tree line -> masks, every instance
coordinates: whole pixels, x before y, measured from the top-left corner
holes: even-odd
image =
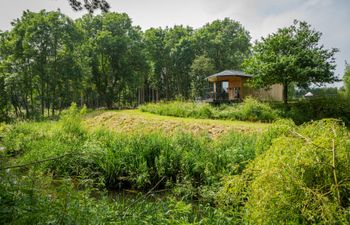
[[[125,106],[133,106],[144,102],[174,99],[179,97],[188,99],[201,95],[206,84],[203,78],[212,73],[226,69],[239,69],[243,61],[250,53],[250,39],[249,32],[238,22],[228,18],[221,20],[216,20],[197,29],[187,26],[179,25],[163,28],[151,28],[142,32],[141,27],[133,25],[132,21],[126,13],[104,13],[100,15],[88,14],[76,20],[71,19],[59,11],[48,11],[43,10],[39,12],[24,11],[22,16],[12,22],[12,28],[8,31],[0,32],[0,117],[4,118],[12,114],[21,117],[31,118],[44,115],[54,115],[74,102],[92,108],[104,107],[109,108]]]

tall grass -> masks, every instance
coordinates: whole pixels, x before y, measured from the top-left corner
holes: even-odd
[[[201,118],[214,119],[236,120],[249,121],[253,121],[270,122],[275,120],[279,118],[277,111],[271,108],[268,104],[259,102],[256,100],[248,98],[242,103],[231,105],[222,105],[218,107],[213,106],[207,103],[183,102],[179,101],[158,103],[151,103],[144,105],[140,106],[140,110],[144,112],[148,112],[161,115],[181,117]]]
[[[141,199],[138,195],[133,196],[119,195],[116,197],[109,197],[106,192],[101,191],[96,196],[96,190],[89,188],[80,189],[72,179],[64,179],[56,180],[38,173],[32,173],[22,176],[6,173],[8,174],[1,174],[0,191],[0,218],[1,224],[75,224],[79,225],[120,224],[162,224],[229,224],[234,219],[225,215],[222,211],[207,204],[199,204],[195,205],[172,197],[163,197],[159,196],[147,197]]]
[[[224,174],[230,172],[231,168],[226,158],[234,151],[228,150],[220,154],[219,143],[207,138],[195,137],[189,134],[179,133],[172,136],[157,132],[144,134],[140,133],[118,134],[104,129],[91,132],[87,131],[81,124],[80,111],[73,105],[62,117],[58,122],[24,122],[15,124],[8,127],[4,135],[3,144],[6,148],[6,155],[1,159],[0,182],[0,219],[3,223],[22,224],[137,224],[141,221],[150,224],[182,224],[187,223],[226,224],[233,219],[206,203],[194,205],[184,200],[189,196],[164,197],[151,200],[135,202],[136,196],[130,199],[126,198],[120,198],[114,201],[106,196],[104,187],[111,189],[125,188],[143,190],[148,190],[152,187],[159,189],[169,188],[174,190],[183,183],[189,183],[195,190],[189,195],[190,200],[195,195],[205,189],[200,187],[218,182]],[[252,151],[255,137],[250,134],[241,138],[231,138],[237,134],[233,133],[226,142],[239,143],[236,148],[246,148]],[[208,201],[214,201],[212,196]],[[18,170],[15,166],[20,166]]]
[[[197,190],[203,186],[210,186],[216,183],[226,174],[234,173],[233,168],[240,168],[245,165],[245,161],[254,158],[256,136],[252,134],[243,134],[232,132],[216,140],[181,132],[170,135],[156,131],[148,133],[130,133],[126,134],[116,133],[105,129],[89,132],[80,124],[79,111],[72,107],[59,122],[20,123],[11,127],[4,137],[4,143],[7,153],[17,157],[12,163],[21,165],[48,159],[50,160],[33,165],[36,170],[59,177],[71,177],[96,179],[98,183],[102,182],[108,188],[129,188],[146,190],[154,186],[159,180],[163,179],[158,188],[172,188],[186,183]],[[199,193],[191,193],[193,197]]]
[[[0,221],[13,224],[137,224],[141,221],[150,224],[240,224],[321,223],[325,221],[330,224],[346,223],[350,221],[349,213],[350,147],[348,130],[337,121],[331,120],[320,121],[298,127],[290,120],[277,121],[267,130],[260,133],[244,133],[232,132],[215,139],[204,136],[196,136],[183,132],[168,134],[157,131],[145,133],[136,132],[126,133],[117,133],[104,129],[92,131],[86,130],[81,122],[80,111],[73,105],[58,122],[22,122],[6,127],[2,143],[6,147],[5,154],[0,156]],[[106,190],[120,190],[122,189],[149,194],[143,197],[135,196],[131,199],[107,199]],[[153,198],[155,191],[164,191],[167,195]],[[214,110],[225,110],[228,105]],[[19,169],[13,167],[20,165]]]

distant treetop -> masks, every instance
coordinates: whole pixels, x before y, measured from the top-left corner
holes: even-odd
[[[109,3],[105,0],[83,0],[83,4],[81,0],[69,0],[71,7],[76,11],[80,11],[84,9],[84,8],[90,12],[88,13],[93,13],[96,9],[100,9],[103,12],[108,12],[110,8],[110,7]]]

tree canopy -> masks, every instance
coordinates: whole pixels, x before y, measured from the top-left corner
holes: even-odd
[[[228,18],[223,19],[225,20],[216,20],[212,22],[207,24],[198,30],[195,35],[195,38],[197,46],[197,50],[201,55],[205,54],[214,61],[215,69],[216,71],[220,71],[228,69],[233,69],[237,70],[241,68],[241,65],[244,59],[249,55],[250,51],[250,40],[251,38],[248,31],[238,22]]]
[[[84,4],[79,0],[68,0],[73,10],[78,11],[82,10],[85,8],[89,13],[93,13],[96,9],[100,9],[103,12],[108,12],[110,7],[109,3],[105,0],[84,0]]]
[[[195,98],[199,96],[204,96],[208,90],[206,88],[208,82],[205,78],[215,73],[214,64],[213,60],[205,55],[201,55],[197,57],[196,57],[193,62],[191,66],[191,73],[190,71],[191,79],[191,95],[194,99]]]
[[[100,15],[88,14],[74,21],[58,11],[48,12],[43,10],[37,13],[25,11],[21,17],[13,22],[11,30],[0,33],[0,92],[1,96],[0,117],[2,119],[12,116],[31,118],[44,115],[55,115],[73,102],[92,108],[105,107],[109,108],[120,107],[132,107],[140,103],[165,99],[201,97],[207,84],[202,79],[208,75],[223,68],[239,68],[245,57],[249,54],[250,40],[248,32],[237,22],[231,19],[217,20],[198,29],[181,25],[163,28],[151,28],[143,32],[138,26],[133,25],[132,21],[126,13],[104,13]]]
[[[246,72],[253,74],[252,86],[266,88],[274,84],[282,84],[284,89],[284,102],[287,103],[288,97],[288,86],[293,83],[300,87],[306,87],[312,84],[332,83],[338,79],[334,76],[335,64],[334,54],[339,50],[334,49],[326,49],[320,43],[321,33],[312,29],[308,23],[295,20],[292,26],[279,29],[276,33],[271,34],[255,43],[251,57],[246,60],[243,65]]]

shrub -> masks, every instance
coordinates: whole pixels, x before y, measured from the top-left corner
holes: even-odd
[[[251,98],[247,98],[243,103],[230,105],[221,105],[217,107],[212,106],[207,103],[181,102],[180,101],[156,103],[150,103],[139,107],[142,112],[148,112],[161,115],[184,117],[200,118],[215,119],[238,120],[249,121],[255,121],[270,122],[275,120],[279,117],[277,111],[271,108],[268,104],[259,102]]]
[[[350,100],[345,96],[340,95],[333,97],[326,97],[311,99],[306,99],[296,102],[290,104],[290,109],[286,111],[282,109],[279,105],[275,105],[275,108],[280,108],[280,111],[283,112],[282,116],[286,118],[291,118],[296,124],[300,125],[300,124],[314,120],[319,120],[325,118],[335,118],[343,120],[348,127],[350,124]]]
[[[311,224],[324,223],[328,224],[349,223],[350,219],[349,215],[350,167],[350,146],[348,130],[337,121],[333,120],[323,120],[304,125],[299,128],[291,128],[288,132],[272,141],[272,145],[267,151],[256,158],[241,175],[234,176],[225,180],[224,185],[217,198],[219,205],[248,223],[257,224]]]
[[[291,129],[296,128],[296,126],[292,120],[285,119],[281,119],[276,121],[271,125],[269,126],[267,130],[263,131],[257,138],[256,147],[255,149],[257,154],[260,154],[264,152],[270,148],[273,143],[273,140],[281,136],[285,135],[289,133]]]
[[[79,110],[76,103],[72,103],[69,109],[63,111],[60,120],[60,124],[63,131],[68,134],[77,135],[83,135],[84,131],[81,125],[81,115],[85,113],[86,113],[86,107],[82,108],[80,112]]]
[[[3,145],[5,146],[7,154],[13,156],[22,156],[12,161],[18,164],[34,163],[35,168],[48,173],[52,173],[56,176],[64,176],[97,177],[96,173],[99,172],[94,162],[88,156],[93,155],[89,153],[85,155],[83,148],[86,138],[86,132],[82,126],[79,111],[73,103],[71,108],[63,113],[62,117],[59,122],[52,121],[48,122],[23,122],[11,125],[5,134],[3,140]],[[36,163],[44,160],[44,162]]]
[[[30,145],[34,142],[47,138],[50,134],[54,127],[50,127],[50,123],[46,122],[39,123],[29,122],[19,122],[9,126],[3,134],[2,143],[6,149],[6,153],[13,156],[19,155],[30,149]]]
[[[277,119],[278,115],[276,111],[271,108],[268,104],[259,102],[257,100],[250,98],[245,98],[244,103],[239,105],[238,108],[238,116],[239,120],[256,121],[271,122]]]

